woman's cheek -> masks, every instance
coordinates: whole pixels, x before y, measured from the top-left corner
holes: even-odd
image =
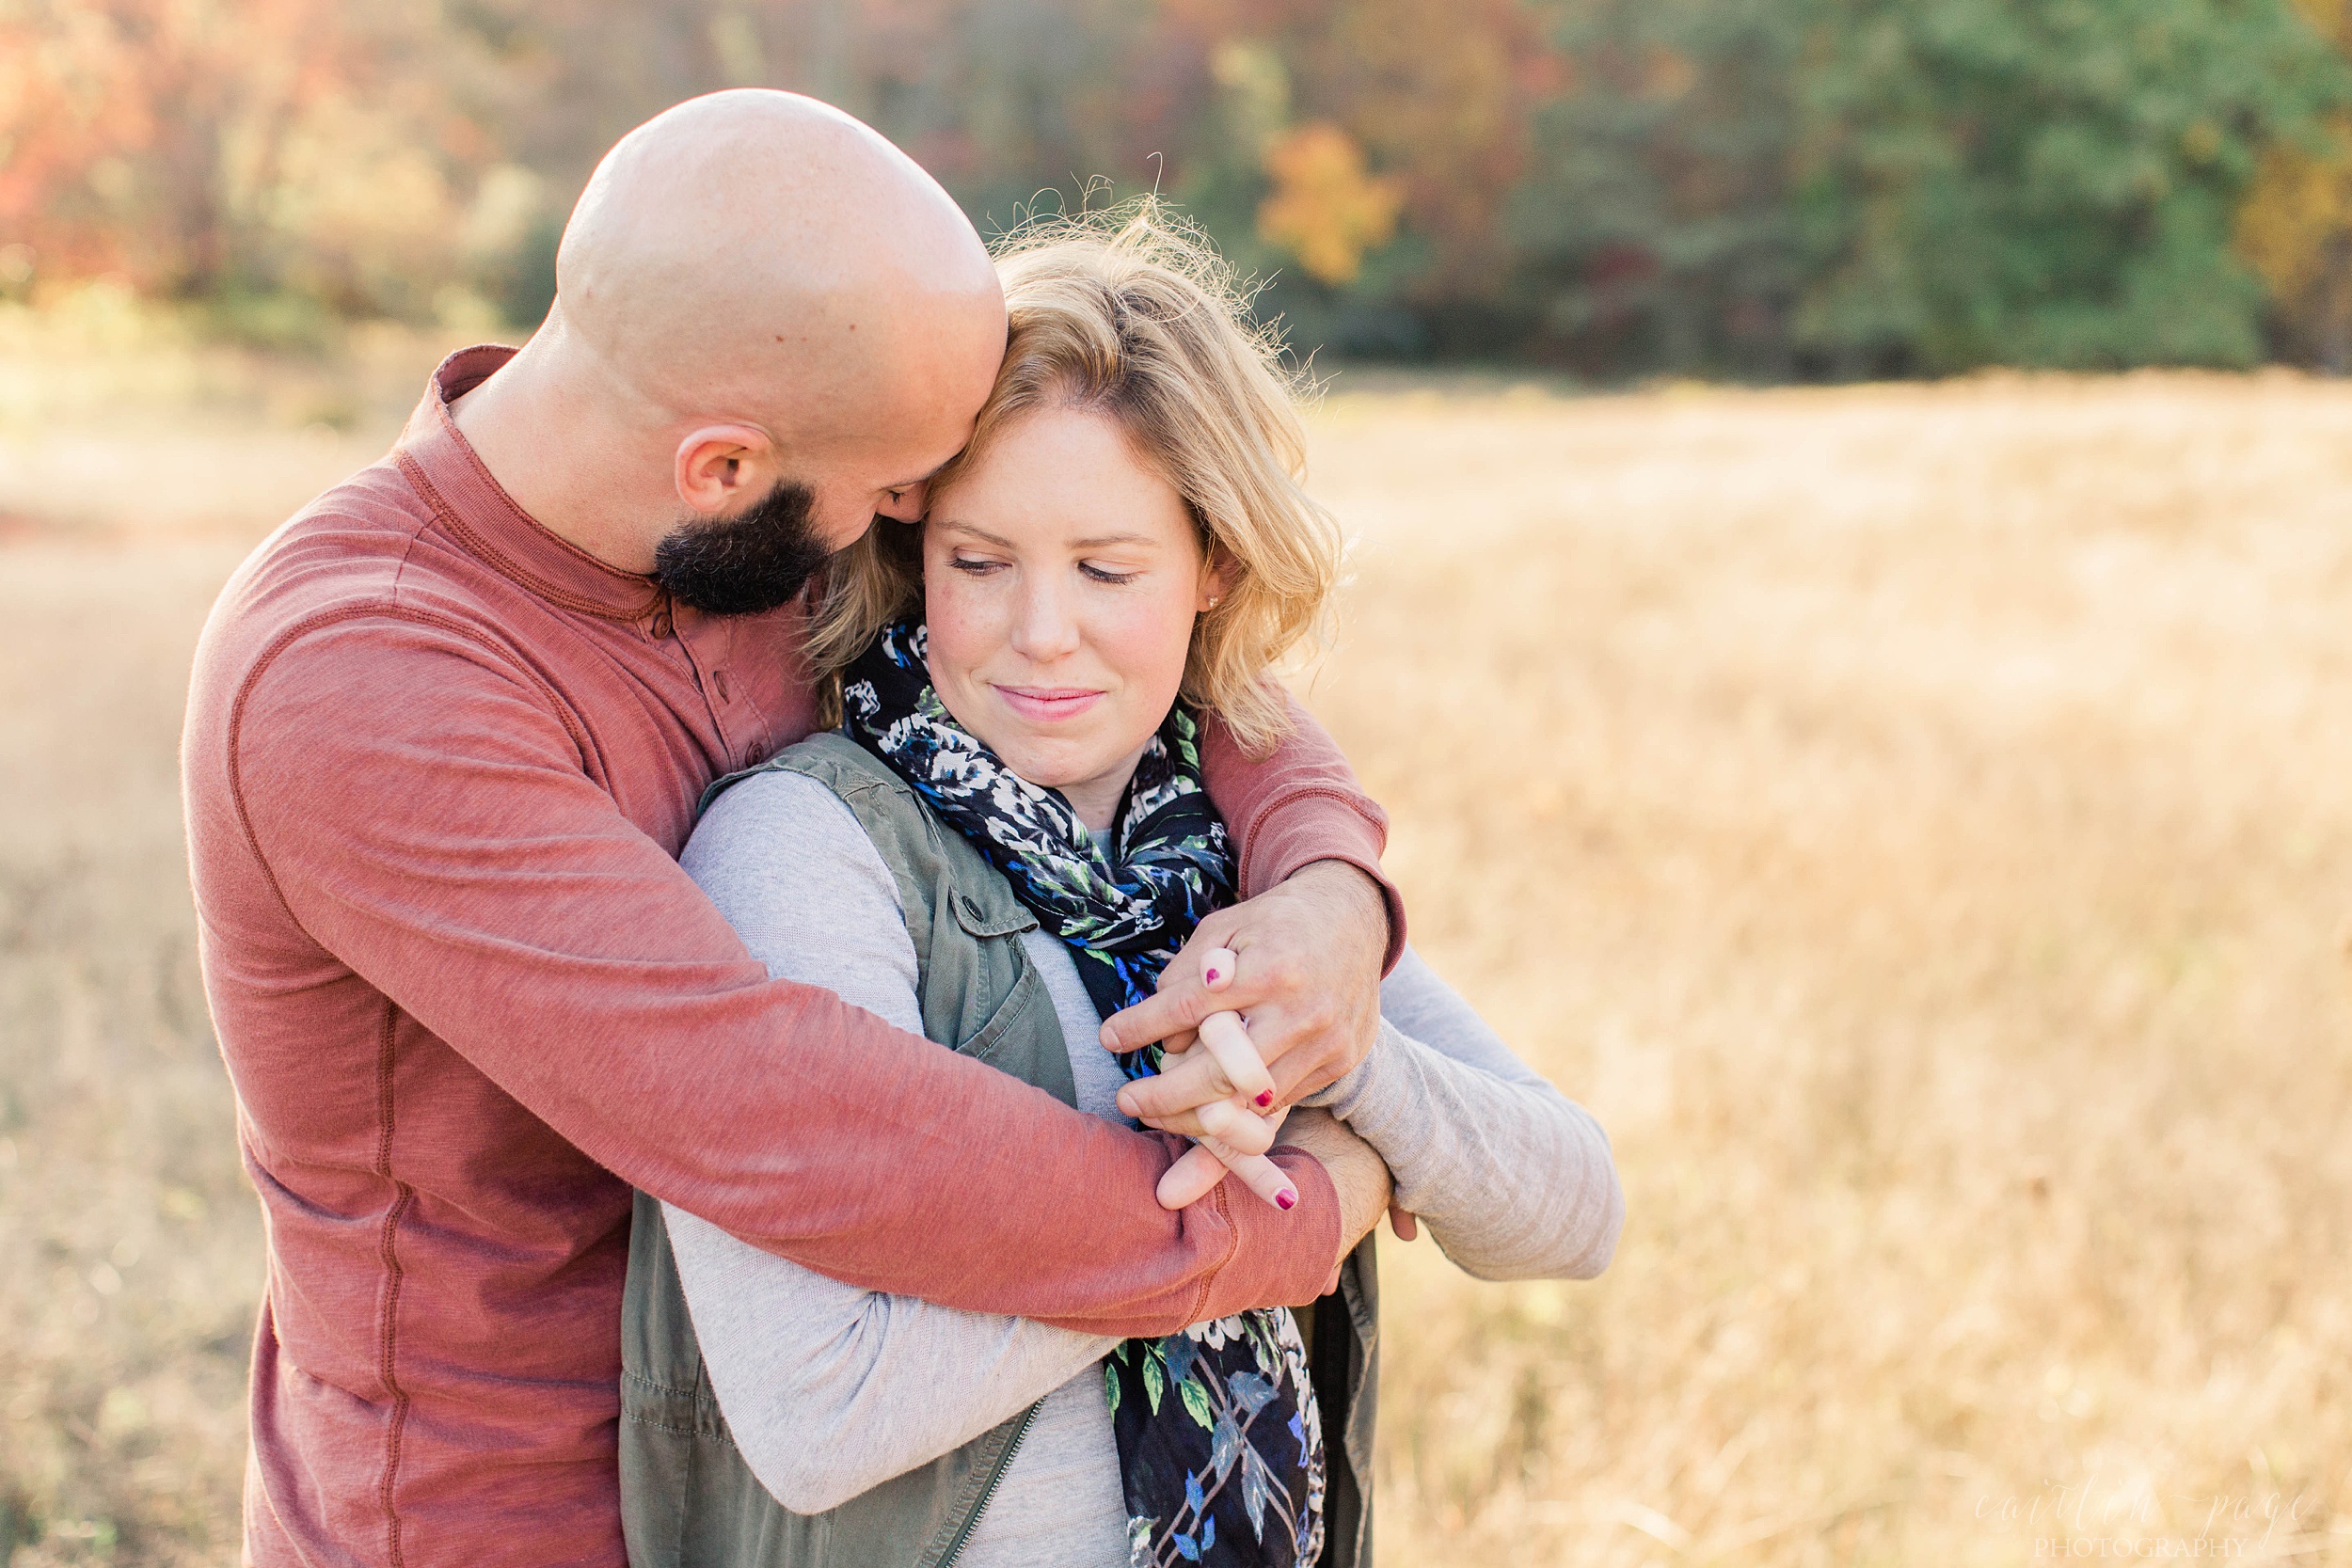
[[[1191,619],[1187,607],[1154,598],[1148,605],[1112,597],[1090,629],[1089,641],[1108,655],[1108,661],[1142,693],[1150,692],[1155,699],[1164,688],[1170,701],[1181,682],[1190,640]]]
[[[927,590],[926,611],[929,634],[929,658],[935,686],[960,685],[977,661],[977,650],[986,641],[984,632],[976,625],[975,607],[966,584],[951,578],[948,582]]]

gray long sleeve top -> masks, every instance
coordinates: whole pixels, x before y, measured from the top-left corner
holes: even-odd
[[[721,1406],[748,1465],[787,1508],[819,1513],[1044,1401],[961,1558],[959,1568],[1113,1568],[1128,1560],[1124,1516],[1099,1361],[1116,1341],[1012,1318],[967,1312],[848,1286],[748,1245],[681,1210],[665,1209],[685,1293]],[[1394,1174],[1399,1201],[1420,1215],[1451,1259],[1481,1278],[1589,1277],[1606,1266],[1622,1223],[1622,1200],[1605,1136],[1592,1117],[1533,1071],[1410,949],[1382,989],[1383,1028],[1364,1064],[1307,1102],[1325,1105],[1378,1149]],[[797,774],[769,772],[742,782],[713,804],[681,860],[772,974],[820,985],[901,1026],[920,1031],[917,965],[891,875],[847,807],[820,784]],[[1100,1023],[1064,944],[1033,930],[1024,940],[1055,1000],[1084,1111],[1115,1118],[1120,1072],[1094,1037]]]

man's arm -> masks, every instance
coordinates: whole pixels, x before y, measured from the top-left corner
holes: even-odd
[[[1221,721],[1212,717],[1202,729],[1201,760],[1205,786],[1232,833],[1239,864],[1241,897],[1249,900],[1285,882],[1314,863],[1332,862],[1354,867],[1381,897],[1387,921],[1381,974],[1394,967],[1406,945],[1406,914],[1400,895],[1380,867],[1389,821],[1383,809],[1362,791],[1342,751],[1311,714],[1285,694],[1294,731],[1275,752],[1263,758],[1250,758]]]
[[[1105,1021],[1104,1048],[1125,1052],[1161,1039],[1181,1047],[1206,1014],[1225,1009],[1246,1014],[1252,1041],[1269,1067],[1279,1104],[1327,1085],[1361,1063],[1378,1035],[1380,979],[1405,948],[1402,901],[1378,867],[1386,832],[1386,815],[1361,792],[1341,752],[1311,716],[1292,701],[1293,734],[1272,756],[1252,760],[1218,722],[1206,725],[1201,754],[1206,785],[1236,843],[1246,902],[1206,917],[1161,976],[1157,995]],[[1194,1060],[1122,1091],[1121,1111],[1192,1136],[1203,1132],[1188,1112],[1232,1090],[1206,1052]],[[1236,955],[1235,972],[1211,991],[1203,973],[1203,956],[1214,949]]]
[[[592,773],[600,764],[533,675],[456,626],[387,610],[308,629],[246,679],[228,725],[229,761],[242,824],[290,911],[313,939],[597,1163],[648,1192],[760,1246],[846,1281],[977,1310],[1015,1313],[1112,1335],[1163,1334],[1190,1322],[1312,1293],[1340,1241],[1334,1190],[1311,1159],[1288,1163],[1303,1201],[1285,1216],[1238,1195],[1171,1215],[1152,1196],[1175,1146],[1092,1119],[985,1065],[954,1055],[811,987],[771,979],[674,861],[625,818]]]

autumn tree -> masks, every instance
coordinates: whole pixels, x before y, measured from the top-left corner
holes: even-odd
[[[2255,181],[2236,216],[2237,249],[2267,289],[2283,346],[2340,375],[2352,370],[2352,111],[2339,110],[2305,135],[2278,138],[2265,149]],[[2341,56],[2352,55],[2352,5],[2344,0],[2302,0],[2303,13]]]

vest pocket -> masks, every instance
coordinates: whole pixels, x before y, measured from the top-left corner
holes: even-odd
[[[957,1047],[958,1053],[987,1062],[1020,1021],[1029,1006],[1041,1003],[1042,984],[1035,969],[1020,950],[1015,937],[997,939],[1011,948],[1010,958],[1015,969],[1015,978],[1003,999],[967,1039]]]
[[[1029,1005],[1046,1005],[1041,981],[1022,944],[1019,935],[1040,926],[1033,913],[1009,896],[985,902],[966,889],[948,889],[942,899],[967,942],[969,975],[964,980],[964,1011],[956,1050],[982,1061],[991,1060]],[[1023,1064],[999,1064],[1020,1076]],[[942,955],[935,942],[931,955],[935,963]]]

